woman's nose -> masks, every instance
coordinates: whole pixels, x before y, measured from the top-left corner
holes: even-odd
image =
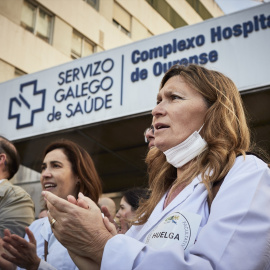
[[[116,214],[116,217],[118,218],[122,217],[121,216],[119,212],[119,209]]]
[[[51,177],[51,171],[47,168],[43,170],[41,174],[42,177],[45,178]]]
[[[166,112],[164,104],[161,102],[160,103],[156,105],[154,109],[152,110],[152,114],[153,116],[164,115]]]

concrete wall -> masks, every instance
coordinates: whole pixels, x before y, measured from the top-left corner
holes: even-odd
[[[1,60],[6,62],[13,66],[18,68],[27,73],[30,73],[48,68],[57,65],[64,63],[71,60],[71,58],[65,55],[49,44],[38,38],[28,31],[4,17],[0,14],[0,38],[1,42],[0,57]]]
[[[11,65],[0,59],[0,82],[1,82],[12,79],[14,78],[15,70],[14,66]]]

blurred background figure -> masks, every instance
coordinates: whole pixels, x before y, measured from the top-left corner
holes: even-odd
[[[111,198],[107,197],[101,197],[98,202],[99,207],[103,210],[102,212],[104,211],[104,207],[106,207],[109,213],[111,218],[114,219],[116,212],[116,207],[115,203]]]
[[[3,242],[2,238],[4,235],[4,229],[9,229],[13,233],[24,237],[25,231],[25,227],[30,225],[34,220],[34,204],[29,194],[25,190],[18,186],[13,185],[9,180],[16,174],[19,168],[20,162],[20,158],[16,148],[6,137],[0,136],[0,253],[8,253],[3,248]],[[14,265],[6,261],[0,257],[0,269],[10,270],[16,268]]]
[[[34,205],[32,200],[29,194],[25,190],[18,186],[13,185],[9,180],[17,173],[20,163],[20,158],[16,148],[6,137],[0,136],[0,214],[0,237],[4,237],[4,229],[8,228],[11,232],[24,237],[25,231],[25,227],[30,225],[34,220]]]
[[[147,144],[148,142],[148,148],[150,149],[155,146],[154,143],[154,138],[155,140],[154,133],[154,128],[152,124],[150,127],[146,129],[144,133],[145,141]]]
[[[133,221],[136,215],[136,211],[138,208],[141,200],[144,200],[149,198],[149,190],[145,188],[134,188],[130,189],[125,192],[124,193],[120,203],[120,207],[116,215],[116,216],[120,221],[120,219],[124,219],[129,222],[129,221]]]
[[[40,213],[39,214],[38,218],[43,218],[48,216],[47,213],[47,209],[41,209]]]

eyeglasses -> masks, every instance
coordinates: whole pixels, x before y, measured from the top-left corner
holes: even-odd
[[[148,132],[152,132],[154,136],[154,127],[152,124],[151,126],[147,128],[144,132],[145,142],[148,143],[149,143],[148,139],[147,139],[146,135]]]

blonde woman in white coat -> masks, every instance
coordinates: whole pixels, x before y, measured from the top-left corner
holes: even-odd
[[[150,150],[147,159],[149,175],[149,185],[152,192],[150,198],[137,210],[138,220],[125,235],[112,235],[105,227],[99,210],[92,201],[81,195],[77,206],[46,192],[43,193],[49,202],[50,217],[57,220],[54,227],[54,234],[66,248],[80,256],[93,260],[103,269],[171,269],[204,270],[217,269],[221,270],[236,269],[254,270],[259,269],[270,269],[270,211],[266,210],[270,202],[270,173],[267,164],[258,157],[246,153],[252,150],[249,131],[240,95],[234,83],[221,73],[195,65],[183,66],[175,65],[164,75],[157,98],[157,105],[152,111],[155,134],[155,148]],[[70,238],[70,232],[76,227],[87,228]],[[79,250],[71,244],[76,240],[81,242],[84,248]],[[220,186],[215,198],[213,192],[216,186]]]

